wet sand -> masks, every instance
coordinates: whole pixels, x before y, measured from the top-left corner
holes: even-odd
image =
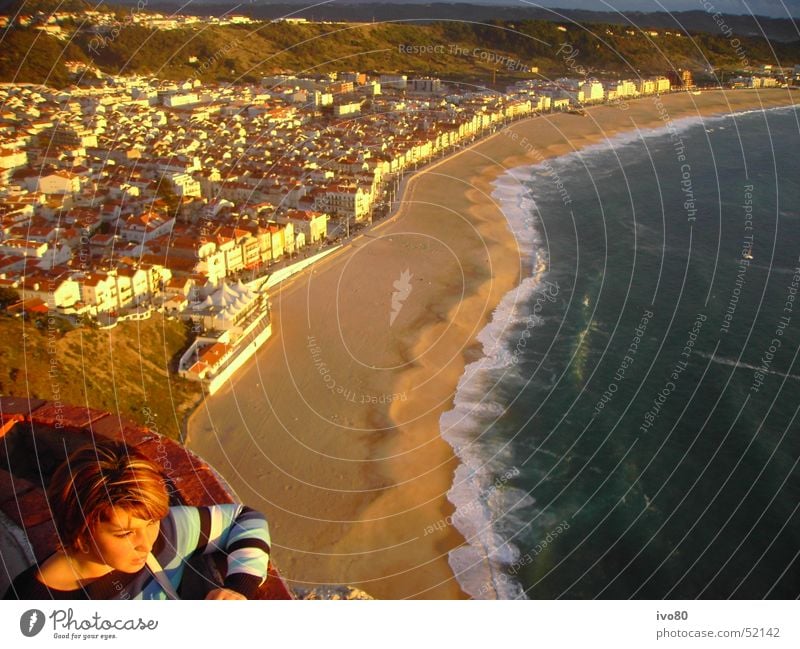
[[[475,336],[484,327],[501,298],[531,272],[492,197],[493,181],[508,169],[577,150],[626,130],[656,128],[671,120],[794,103],[787,90],[683,93],[631,101],[625,109],[612,105],[590,108],[586,117],[561,113],[522,121],[426,169],[408,181],[397,216],[279,287],[271,294],[274,335],[227,387],[200,405],[188,423],[188,445],[222,472],[244,502],[265,512],[270,519],[275,563],[291,584],[352,584],[379,598],[465,598],[448,564],[448,552],[465,541],[447,518],[454,510],[446,498],[457,463],[449,445],[440,438],[439,416],[451,408],[454,391],[466,363],[478,357]]]

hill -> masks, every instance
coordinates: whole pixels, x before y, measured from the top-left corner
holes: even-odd
[[[45,317],[37,325],[32,318],[26,322],[10,317],[0,317],[0,339],[15,343],[0,346],[0,395],[30,397],[90,407],[115,413],[148,426],[173,439],[178,439],[182,421],[202,396],[200,385],[182,379],[167,370],[176,365],[176,357],[190,343],[185,324],[155,315],[151,319],[137,322],[124,322],[109,331],[85,327],[71,329],[60,319],[49,325]]]
[[[285,71],[315,73],[345,69],[436,75],[448,80],[486,85],[496,74],[498,85],[515,78],[530,77],[528,67],[538,67],[540,73],[552,77],[575,73],[576,65],[598,76],[662,74],[674,68],[706,69],[710,66],[734,69],[742,63],[727,37],[699,33],[692,38],[661,34],[656,38],[613,24],[589,31],[578,25],[561,26],[544,21],[472,23],[452,21],[428,24],[384,23],[337,24],[323,23],[189,26],[170,30],[151,29],[124,21],[113,35],[102,37],[81,29],[68,41],[32,29],[13,27],[6,30],[0,61],[0,81],[14,80],[63,86],[69,78],[63,63],[68,60],[91,61],[104,72],[149,74],[176,80],[197,76],[203,81],[256,81],[267,74]],[[800,61],[800,42],[780,43],[741,37],[741,45],[751,64],[793,64]],[[570,43],[574,53],[571,59],[557,53],[560,43]]]
[[[603,3],[597,3],[598,10],[593,11],[578,9],[552,9],[509,0],[502,6],[456,2],[452,3],[444,2],[429,3],[422,0],[406,3],[376,2],[372,0],[325,3],[284,2],[278,3],[252,3],[226,2],[219,0],[194,0],[189,4],[160,0],[148,3],[148,8],[170,14],[175,12],[206,16],[218,16],[230,12],[235,4],[235,13],[268,20],[290,15],[315,20],[354,21],[439,21],[443,20],[478,21],[502,20],[506,21],[539,20],[566,24],[575,22],[586,26],[611,24],[649,28],[685,30],[690,33],[703,32],[718,36],[720,27],[713,12],[704,11],[700,2],[698,10],[665,12],[618,11],[602,11]],[[724,14],[719,17],[735,34],[784,41],[793,41],[798,39],[798,28],[795,20],[756,15],[736,15]],[[116,0],[117,4],[136,5],[138,0]]]

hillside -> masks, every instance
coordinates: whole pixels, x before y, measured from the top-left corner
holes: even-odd
[[[714,16],[716,7],[710,11],[703,10],[703,2],[697,3],[697,10],[677,11],[612,11],[608,5],[597,2],[594,11],[582,9],[546,8],[547,2],[536,3],[543,6],[507,0],[502,6],[460,2],[439,2],[431,3],[420,0],[405,3],[387,2],[375,2],[371,0],[338,0],[332,3],[309,3],[298,0],[278,3],[241,3],[231,0],[227,3],[219,0],[194,0],[189,4],[167,0],[154,0],[148,3],[148,8],[168,14],[175,12],[207,16],[218,16],[230,11],[232,6],[236,6],[235,12],[259,19],[269,20],[288,15],[319,20],[362,21],[429,21],[458,20],[463,22],[501,20],[508,22],[539,20],[567,24],[573,22],[588,26],[610,24],[633,26],[643,29],[683,29],[691,33],[706,32],[712,34],[720,34],[720,27]],[[775,4],[775,13],[785,17],[779,18],[757,15],[739,15],[723,14],[720,18],[737,35],[764,37],[780,41],[794,41],[798,39],[798,28],[796,22],[785,15],[794,7]],[[116,0],[117,4],[136,5],[138,0]]]
[[[658,74],[679,66],[701,71],[709,66],[734,68],[742,64],[726,38],[702,33],[692,38],[668,35],[652,38],[641,33],[629,34],[627,28],[611,25],[590,32],[575,24],[561,29],[555,23],[541,21],[486,24],[448,22],[425,25],[398,23],[325,24],[317,23],[295,24],[261,23],[256,25],[187,27],[163,31],[123,22],[114,37],[104,38],[81,30],[68,42],[27,28],[7,28],[0,60],[0,80],[33,82],[62,87],[69,80],[63,61],[88,59],[105,72],[144,73],[174,80],[196,76],[205,81],[257,81],[262,75],[285,71],[314,73],[344,69],[438,75],[444,79],[486,85],[496,73],[498,83],[530,76],[526,68],[536,66],[541,74],[552,77],[575,73],[577,65],[596,75]],[[741,43],[750,63],[793,64],[800,61],[800,41],[789,45],[742,37]],[[569,43],[578,55],[570,60],[556,53],[561,43]],[[409,53],[409,46],[427,46],[424,53]],[[508,56],[512,69],[496,60]]]
[[[72,44],[66,44],[51,36],[30,29],[9,29],[2,39],[2,47],[0,47],[0,80],[8,82],[41,83],[55,87],[63,87],[69,84],[70,76],[64,65],[64,61],[86,61],[87,57],[83,53],[80,48]]]
[[[176,356],[188,345],[189,337],[183,322],[167,320],[157,315],[148,320],[139,322],[125,322],[110,330],[82,327],[63,332],[43,318],[38,327],[32,319],[23,323],[20,319],[0,316],[0,339],[14,343],[0,346],[0,396],[26,396],[109,411],[146,425],[171,438],[178,439],[183,419],[202,396],[199,384],[183,380],[167,370],[175,365]]]

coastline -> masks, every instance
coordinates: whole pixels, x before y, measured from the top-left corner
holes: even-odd
[[[627,130],[664,127],[665,122],[651,97],[628,102],[625,109],[610,105],[588,108],[587,117],[553,114],[514,123],[507,129],[419,171],[407,184],[398,215],[374,228],[345,251],[278,288],[272,299],[277,332],[248,367],[216,396],[203,402],[187,423],[187,444],[227,477],[244,502],[264,510],[270,517],[276,561],[289,583],[351,583],[379,598],[422,597],[465,598],[449,567],[448,552],[465,542],[448,520],[454,509],[446,498],[458,463],[449,445],[439,435],[439,416],[452,407],[453,394],[466,365],[481,354],[475,339],[504,295],[517,286],[528,270],[499,207],[492,198],[493,182],[509,169],[575,151]],[[789,90],[677,93],[660,98],[670,120],[793,103]]]

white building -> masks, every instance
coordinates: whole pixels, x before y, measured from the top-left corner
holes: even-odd
[[[343,185],[341,186],[330,186],[326,188],[315,197],[315,210],[326,213],[343,217],[350,218],[360,221],[369,215],[372,199],[371,192],[359,185]]]
[[[385,88],[391,88],[401,90],[406,90],[408,83],[407,75],[400,75],[384,74],[379,77],[380,85]]]
[[[656,85],[654,79],[643,79],[645,78],[639,80],[638,85],[638,90],[639,94],[644,95],[648,95],[656,93]]]
[[[28,156],[26,150],[4,148],[0,148],[0,169],[12,170],[24,167],[28,161]]]
[[[360,102],[350,102],[352,103],[340,104],[334,106],[334,116],[340,117],[357,114],[361,112],[361,106]]]
[[[69,261],[72,256],[72,249],[68,245],[61,243],[49,243],[47,250],[38,263],[38,267],[44,269],[53,268]]]
[[[223,282],[219,289],[212,293],[201,302],[191,307],[191,316],[193,320],[201,322],[206,331],[242,330],[253,320],[261,315],[264,310],[264,294],[252,290],[240,282],[229,284]]]
[[[20,297],[24,300],[39,298],[50,308],[67,308],[71,307],[80,300],[80,291],[78,283],[70,278],[64,277],[56,279],[43,276],[39,277],[26,278],[21,284]]]
[[[305,244],[311,244],[323,241],[327,238],[327,227],[328,215],[323,213],[305,210],[291,210],[275,218],[280,223],[292,223],[296,236],[296,242],[299,235],[303,233]]]
[[[669,92],[671,88],[671,84],[670,80],[666,77],[662,76],[654,77],[655,88],[655,92],[660,93]]]
[[[36,191],[46,194],[72,194],[80,191],[81,185],[79,176],[68,172],[59,171],[40,176],[36,178]]]
[[[172,108],[196,104],[200,102],[199,96],[195,93],[189,92],[191,93],[180,93],[170,94],[163,97],[163,102],[164,106]]]
[[[602,101],[605,96],[605,91],[601,82],[597,80],[591,79],[581,84],[579,91],[583,93],[583,103],[594,103]]]
[[[175,194],[179,196],[188,196],[201,197],[202,193],[200,182],[188,173],[172,174],[169,179]]]
[[[31,257],[39,259],[43,258],[47,251],[49,245],[45,242],[40,242],[21,239],[9,239],[0,243],[0,254],[18,257]]]
[[[120,235],[127,241],[134,241],[140,243],[144,243],[170,232],[175,222],[175,218],[149,212],[136,216],[131,216],[126,219],[124,224],[120,230]]]
[[[610,82],[607,86],[607,90],[610,98],[619,98],[634,97],[638,93],[636,84],[630,80],[621,80],[614,82]],[[611,92],[615,93],[613,97],[611,97]]]

